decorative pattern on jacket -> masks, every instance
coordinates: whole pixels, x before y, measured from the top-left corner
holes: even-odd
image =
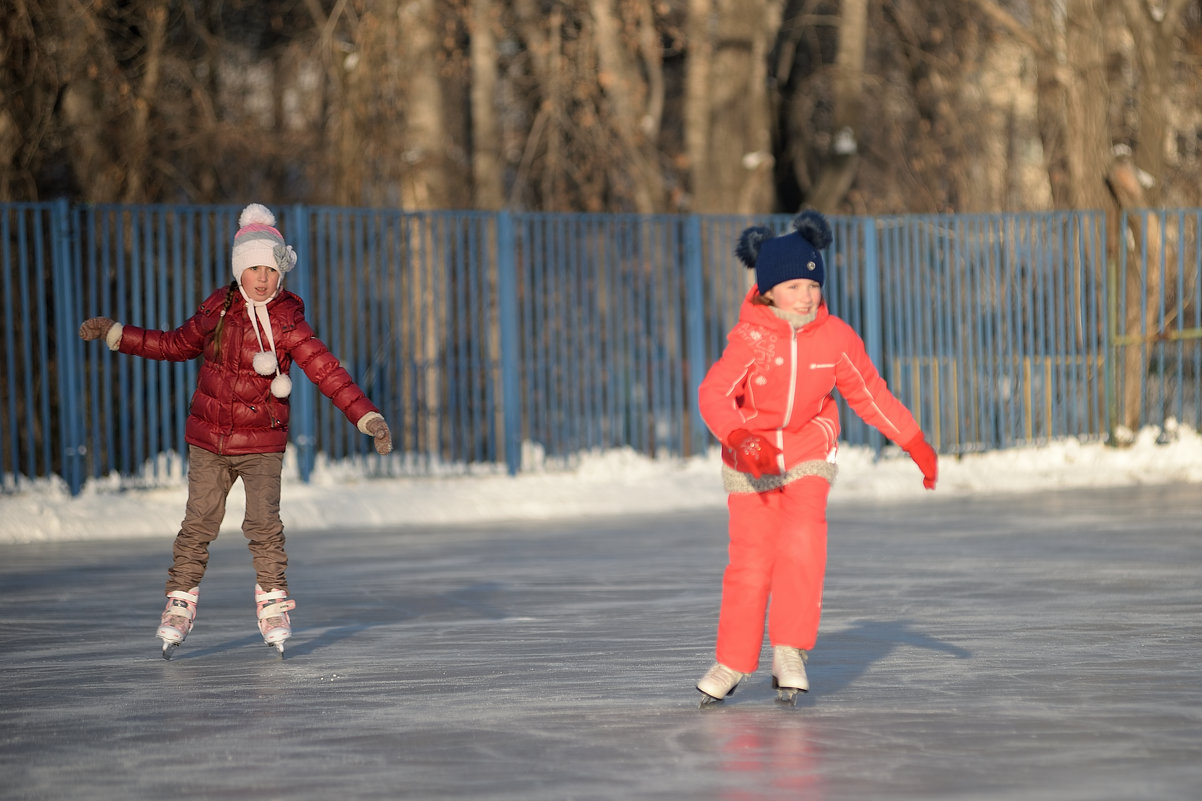
[[[213,335],[229,290],[224,287],[210,295],[184,324],[171,331],[155,331],[124,324],[117,349],[121,352],[165,361],[185,361],[204,355],[185,428],[185,441],[215,453],[232,455],[283,452],[288,442],[289,400],[273,397],[269,389],[274,375],[263,376],[254,371],[253,360],[259,348],[241,293],[233,289],[233,300],[225,315],[220,353]],[[303,300],[293,293],[283,290],[266,305],[274,334],[280,373],[287,374],[294,361],[326,396],[356,425],[368,414],[379,412],[305,320]]]
[[[890,391],[869,358],[862,339],[846,322],[830,314],[824,301],[813,320],[796,329],[770,307],[753,304],[754,288],[745,298],[723,354],[708,371],[699,388],[699,411],[711,431],[723,445],[723,461],[733,471],[735,458],[726,441],[733,430],[742,428],[764,437],[782,451],[779,466],[781,476],[745,477],[746,491],[761,491],[805,475],[821,475],[832,480],[840,426],[835,389],[861,418],[899,446],[921,432],[911,413]]]

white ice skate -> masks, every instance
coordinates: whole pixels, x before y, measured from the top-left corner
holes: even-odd
[[[772,668],[773,686],[778,691],[777,700],[789,704],[795,703],[797,694],[808,692],[809,684],[805,666],[808,656],[806,651],[782,645],[773,646],[773,664]]]
[[[276,589],[265,591],[256,583],[255,594],[259,630],[266,645],[273,646],[282,655],[284,651],[284,643],[292,634],[288,612],[296,607],[295,601],[287,598],[287,592]]]
[[[167,600],[156,635],[163,643],[162,657],[169,660],[176,649],[184,640],[193,627],[198,599],[198,586],[188,591],[173,591],[167,594]]]
[[[721,701],[733,693],[736,687],[746,674],[735,671],[719,663],[715,663],[699,681],[696,686],[703,695],[701,703],[702,707]]]

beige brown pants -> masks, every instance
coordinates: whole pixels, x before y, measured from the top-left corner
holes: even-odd
[[[189,445],[188,496],[184,520],[174,542],[174,559],[166,585],[166,592],[190,590],[199,585],[207,567],[210,543],[217,538],[225,513],[227,497],[235,479],[242,478],[246,499],[246,509],[242,527],[251,554],[258,584],[265,589],[287,590],[285,540],[280,513],[281,479],[284,453],[272,453],[225,456]]]

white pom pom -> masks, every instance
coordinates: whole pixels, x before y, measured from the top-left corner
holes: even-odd
[[[276,371],[277,365],[277,361],[274,353],[270,351],[261,351],[256,353],[253,359],[253,368],[259,375],[266,376],[270,375]]]
[[[276,222],[274,214],[266,207],[261,204],[253,203],[246,207],[241,213],[239,219],[239,227],[245,227],[253,223],[258,223],[270,226],[274,226]]]
[[[284,398],[290,395],[292,388],[292,383],[290,377],[285,374],[280,374],[271,382],[271,391],[272,395],[278,398]]]

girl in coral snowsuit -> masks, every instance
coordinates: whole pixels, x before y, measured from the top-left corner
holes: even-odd
[[[320,340],[305,319],[303,300],[282,287],[283,276],[295,266],[297,256],[275,227],[275,216],[263,205],[251,204],[242,211],[232,250],[233,283],[213,293],[183,325],[173,331],[156,331],[118,323],[100,316],[83,322],[79,333],[84,340],[103,339],[111,350],[158,360],[182,361],[204,356],[185,429],[188,452],[188,496],[184,520],[174,542],[174,558],[166,584],[167,603],[157,633],[166,659],[190,632],[195,617],[199,586],[207,565],[210,544],[217,536],[224,516],[227,495],[236,479],[243,480],[246,502],[243,532],[248,539],[257,581],[254,592],[260,632],[265,642],[280,649],[292,633],[288,613],[296,604],[288,596],[284,528],[279,514],[283,457],[288,441],[290,366],[295,362],[360,431],[373,437],[376,450],[383,455],[391,451],[391,433],[382,415]]]
[[[757,670],[767,616],[768,636],[773,649],[773,684],[788,701],[809,688],[804,662],[817,637],[826,557],[826,509],[828,493],[835,474],[840,415],[833,394],[836,389],[859,416],[909,453],[922,471],[926,488],[934,489],[938,460],[911,413],[892,395],[869,358],[861,339],[845,322],[830,314],[822,296],[824,265],[821,251],[831,244],[830,224],[817,212],[804,212],[794,220],[794,231],[776,238],[767,227],[752,227],[742,232],[734,254],[756,274],[756,284],[746,296],[725,350],[699,386],[700,412],[710,430],[723,445],[723,480],[729,496],[729,563],[725,571],[716,645],[716,663],[697,684],[705,703],[726,697],[744,676]]]

